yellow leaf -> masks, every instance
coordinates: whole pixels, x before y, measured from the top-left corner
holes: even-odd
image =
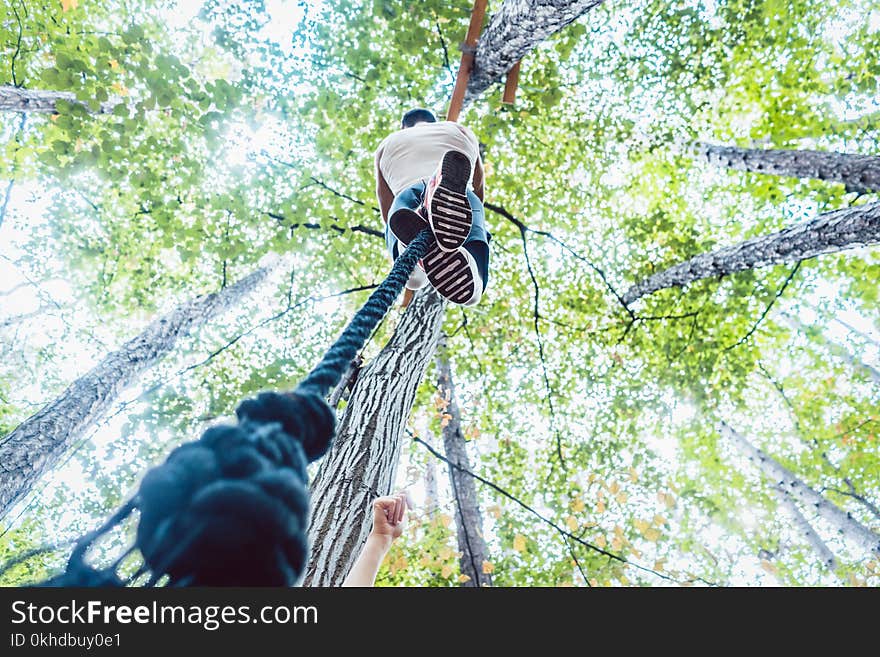
[[[513,542],[513,546],[515,550],[522,553],[526,551],[526,540],[524,536],[518,533],[514,538]]]
[[[665,559],[661,558],[661,559],[656,560],[653,567],[654,570],[662,573],[665,567]]]
[[[665,495],[665,503],[667,508],[670,509],[675,508],[676,502],[674,495],[670,493]]]
[[[502,513],[501,507],[498,504],[488,507],[489,512],[494,518],[498,519],[501,517]]]
[[[616,525],[613,530],[616,536],[618,536],[622,538],[624,538],[624,530],[622,526],[618,525]]]
[[[398,569],[404,569],[406,568],[408,564],[408,560],[406,559],[405,555],[401,555],[396,561],[395,564]]]
[[[471,578],[468,575],[464,574],[460,574],[458,578],[458,582],[460,583],[464,583],[470,581]]]
[[[491,562],[484,560],[482,564],[482,572],[485,574],[490,574],[494,572],[495,567]]]
[[[60,0],[63,12],[66,12],[72,9],[76,9],[78,5],[78,0]]]
[[[108,66],[113,70],[118,70],[119,68],[119,64],[117,60],[113,59],[112,59],[108,61]]]
[[[452,520],[451,516],[447,514],[438,514],[437,518],[439,523],[444,527],[448,527]]]
[[[446,578],[450,576],[453,571],[453,567],[452,566],[447,564],[442,567],[441,572],[441,577]]]
[[[447,546],[445,546],[439,550],[439,555],[442,560],[448,560],[453,554],[453,550]]]
[[[566,524],[572,532],[576,531],[578,528],[578,521],[573,515],[569,515],[566,519]]]
[[[654,528],[649,528],[642,533],[646,540],[654,542],[660,538],[661,532]]]
[[[619,536],[613,536],[611,544],[613,550],[618,551],[623,547],[623,539]]]
[[[776,574],[778,570],[776,566],[770,562],[766,560],[761,560],[761,567],[767,572],[774,575]]]
[[[589,581],[590,585],[593,587],[598,587],[599,585],[598,579],[592,578]]]
[[[573,512],[578,513],[584,511],[585,507],[583,500],[579,496],[571,502],[570,507]]]
[[[631,583],[625,575],[619,575],[618,580],[622,586],[627,586]]]
[[[638,475],[636,470],[632,467],[629,468],[629,473],[630,481],[634,483],[638,481]]]
[[[624,492],[620,492],[616,497],[616,501],[620,504],[625,504],[628,498],[628,494]]]
[[[639,533],[643,533],[649,528],[649,522],[639,519],[637,519],[632,522]]]
[[[615,481],[613,481],[609,487],[609,491],[612,495],[616,494],[619,490],[620,488],[619,484]]]
[[[665,525],[667,521],[664,517],[658,514],[656,514],[653,518],[653,524],[660,526]]]
[[[605,503],[604,501],[600,499],[597,503],[596,508],[596,513],[599,514],[604,513],[606,509]]]
[[[423,567],[429,567],[433,564],[433,560],[428,554],[422,556],[420,563]]]
[[[128,96],[129,92],[128,88],[120,82],[117,82],[110,86],[111,88],[117,95],[122,96]]]
[[[607,541],[605,537],[600,535],[594,541],[597,546],[604,549],[607,545]]]

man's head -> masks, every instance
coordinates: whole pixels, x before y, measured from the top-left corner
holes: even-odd
[[[402,128],[409,128],[423,122],[432,123],[437,121],[436,116],[429,110],[421,108],[416,108],[405,113],[402,118],[401,125]]]

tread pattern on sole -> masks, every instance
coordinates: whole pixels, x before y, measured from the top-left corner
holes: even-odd
[[[460,251],[447,252],[440,249],[437,244],[433,243],[422,261],[429,281],[440,295],[452,302],[461,305],[471,300],[475,291],[475,284],[474,275],[466,257]]]
[[[441,184],[433,192],[428,209],[428,217],[434,235],[442,250],[453,251],[464,243],[470,231],[472,223],[472,210],[466,194],[467,184],[470,178],[471,164],[466,155],[456,151],[450,151],[445,154],[441,166]]]

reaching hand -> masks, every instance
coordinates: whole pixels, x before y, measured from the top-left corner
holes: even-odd
[[[380,497],[373,502],[373,523],[372,534],[387,540],[389,544],[395,539],[402,535],[406,522],[407,496],[404,491],[391,496]]]

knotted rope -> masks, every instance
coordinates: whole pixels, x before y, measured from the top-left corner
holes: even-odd
[[[136,547],[141,553],[144,563],[127,581],[132,582],[149,573],[146,585],[154,585],[167,575],[169,586],[283,586],[298,583],[308,556],[309,495],[306,465],[326,454],[334,438],[336,417],[325,399],[399,294],[419,259],[425,255],[433,239],[429,229],[424,229],[396,261],[391,271],[305,379],[290,393],[265,392],[241,403],[236,410],[238,423],[208,428],[199,440],[176,447],[162,464],[147,472],[136,495],[99,528],[78,540],[64,572],[43,584],[53,586],[121,586],[125,584],[116,572],[119,565]],[[136,508],[140,513],[134,545],[108,568],[95,568],[86,562],[87,553],[93,542],[124,521]]]

